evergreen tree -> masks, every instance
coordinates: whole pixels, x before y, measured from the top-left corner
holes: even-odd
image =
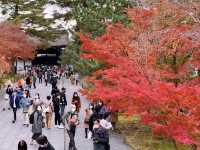
[[[46,41],[51,41],[58,37],[60,34],[67,33],[66,29],[65,29],[60,26],[54,27],[53,24],[55,24],[55,20],[57,19],[61,19],[63,18],[63,14],[59,14],[58,12],[55,12],[53,17],[51,18],[46,18],[44,12],[45,7],[47,4],[51,5],[55,4],[55,2],[47,0],[33,0],[35,1],[27,0],[0,0],[1,4],[2,14],[5,15],[9,12],[9,20],[14,22],[21,23],[23,29],[24,28],[25,29],[27,33],[34,36]]]
[[[132,3],[128,0],[57,0],[58,3],[63,7],[67,7],[67,6],[71,8],[71,11],[65,16],[66,20],[69,19],[75,19],[77,23],[77,25],[73,32],[74,38],[74,40],[70,43],[68,47],[63,53],[61,57],[61,61],[64,65],[69,63],[73,65],[74,65],[75,69],[79,71],[80,72],[85,72],[87,74],[91,73],[94,70],[98,68],[96,67],[101,67],[102,65],[97,62],[93,60],[85,60],[79,57],[81,56],[79,49],[80,47],[79,38],[77,38],[77,33],[80,31],[87,34],[91,34],[94,38],[104,33],[106,24],[109,23],[123,22],[126,25],[128,25],[128,20],[126,15],[124,12],[124,8],[126,8],[132,5]],[[73,49],[72,47],[73,44]],[[89,68],[88,70],[86,69]]]

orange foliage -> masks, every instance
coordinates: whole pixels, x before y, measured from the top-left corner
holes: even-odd
[[[199,31],[200,27],[198,22],[191,22],[185,23],[184,19],[190,18],[184,8],[180,5],[165,2],[154,5],[147,9],[138,8],[128,9],[128,14],[132,23],[127,29],[122,24],[108,25],[106,33],[94,40],[81,34],[80,39],[82,42],[82,50],[88,53],[83,54],[85,58],[94,58],[105,63],[105,67],[94,73],[88,81],[92,83],[92,88],[83,90],[89,99],[94,100],[101,99],[110,106],[114,110],[120,110],[131,115],[136,114],[140,114],[143,123],[152,127],[153,132],[175,140],[185,144],[199,144],[195,137],[200,135],[200,88],[196,82],[200,81],[192,77],[192,72],[196,66],[199,68],[200,48],[200,36]]]
[[[5,71],[9,71],[11,61],[18,57],[22,58],[23,59],[33,59],[35,54],[35,50],[37,45],[32,41],[29,38],[25,33],[25,32],[21,30],[19,26],[9,23],[1,23],[0,26],[0,52],[1,56],[0,65],[1,66],[0,73],[2,73]]]

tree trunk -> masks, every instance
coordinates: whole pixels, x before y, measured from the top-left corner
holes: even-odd
[[[178,150],[178,148],[175,140],[173,139],[172,141],[174,145],[175,150]]]
[[[197,145],[196,144],[192,144],[192,150],[197,150]]]

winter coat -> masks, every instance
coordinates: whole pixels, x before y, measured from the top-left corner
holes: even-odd
[[[54,112],[59,112],[60,111],[60,107],[59,102],[57,99],[58,98],[53,98],[52,102],[53,100]]]
[[[37,111],[34,112],[34,120],[32,128],[32,131],[35,135],[35,133],[38,134],[42,133],[42,119],[43,121],[42,113],[37,110]]]
[[[13,93],[13,88],[12,87],[8,87],[6,90],[6,95],[7,93],[10,97]]]
[[[51,95],[59,95],[60,92],[59,89],[53,88],[51,92]]]
[[[67,105],[66,95],[62,93],[60,96],[60,105],[65,106]]]
[[[13,110],[14,106],[14,99],[15,97],[15,102],[16,108],[20,108],[20,103],[19,105],[21,98],[19,95],[14,96],[13,94],[10,98],[10,105]]]
[[[20,103],[19,103],[21,108],[25,108],[29,106],[30,104],[29,100],[27,99],[29,98],[23,97],[22,97],[20,101]]]
[[[106,150],[106,145],[108,145],[109,141],[109,136],[108,131],[104,128],[100,126],[99,128],[96,128],[92,131],[94,131],[93,138],[94,150]]]
[[[108,114],[108,110],[106,106],[104,105],[100,108],[99,113],[99,115],[103,117],[104,117]]]

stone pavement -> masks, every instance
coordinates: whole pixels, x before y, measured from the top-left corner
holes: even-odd
[[[20,109],[17,113],[17,122],[13,125],[12,122],[13,116],[12,111],[5,110],[7,111],[2,111],[3,106],[5,105],[5,101],[1,99],[0,102],[0,150],[17,150],[17,145],[18,141],[22,139],[26,141],[29,145],[32,134],[31,131],[31,125],[30,127],[26,127],[22,125],[22,113]],[[43,128],[43,134],[47,135],[48,138],[50,142],[54,146],[56,150],[64,150],[64,130],[62,129],[53,128],[49,130]],[[82,123],[81,123],[79,127],[78,126],[75,139],[76,145],[78,150],[93,150],[93,145],[91,140],[89,140],[85,139],[84,134],[84,129]],[[123,143],[123,140],[118,137],[114,135],[110,135],[110,138],[111,150],[131,150],[128,146]],[[70,108],[71,100],[74,91],[78,91],[78,87],[74,86],[70,84],[69,80],[63,80],[65,81],[59,84],[60,88],[63,84],[66,89],[67,93],[66,92],[68,103],[67,109],[66,111]],[[41,99],[45,99],[47,95],[49,95],[50,94],[51,86],[45,87],[44,84],[37,84],[37,89],[32,91],[32,95],[33,94],[37,92],[41,94]],[[84,108],[88,106],[88,102],[85,98],[81,96],[82,105],[82,109],[80,113],[80,117],[82,121],[83,119],[83,114]],[[37,147],[35,146],[28,145],[28,149],[29,150],[37,150]],[[69,139],[67,135],[66,137],[67,141],[67,147],[68,145]]]

